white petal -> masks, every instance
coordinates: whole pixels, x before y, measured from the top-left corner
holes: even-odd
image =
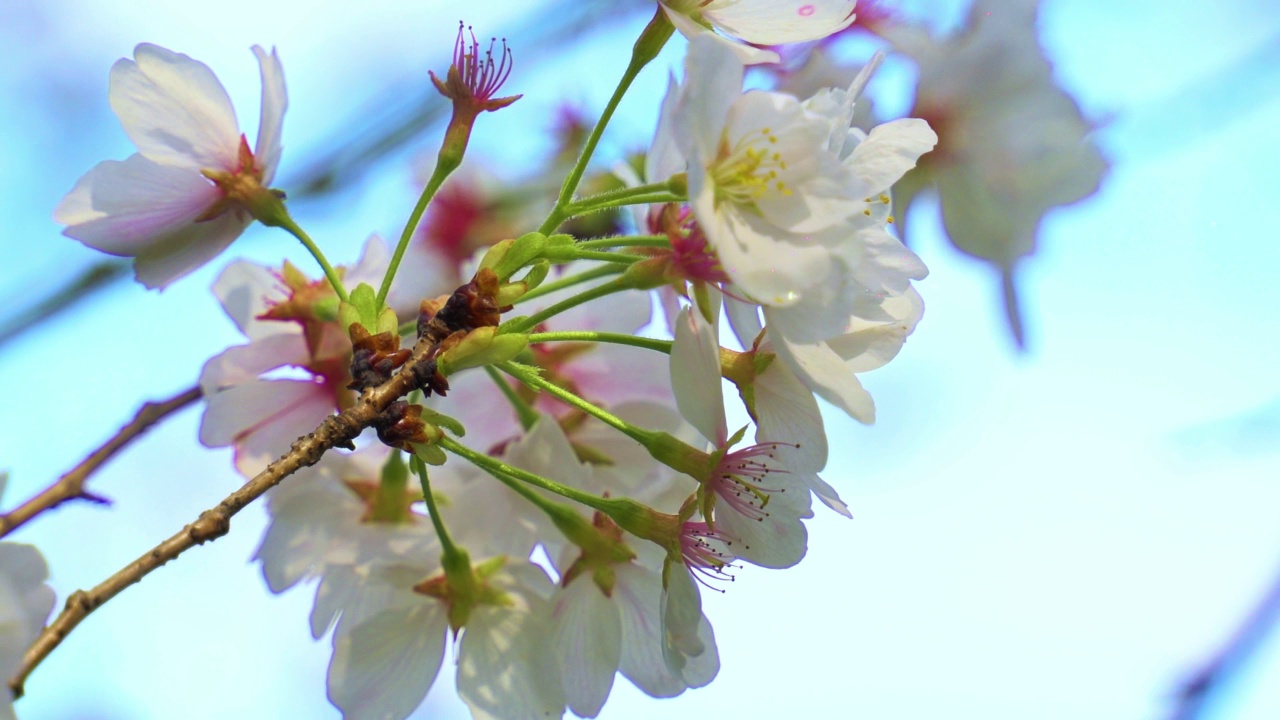
[[[421,704],[437,675],[443,659],[447,622],[443,606],[433,600],[427,600],[415,606],[386,611],[362,623],[351,631],[335,638],[334,651],[328,674],[329,699],[342,711],[346,720],[401,720],[407,717]]]
[[[252,220],[247,214],[232,211],[223,213],[214,219],[189,225],[158,239],[152,247],[137,255],[134,261],[135,279],[150,289],[162,289],[172,282],[185,276],[212,260],[241,235]]]
[[[199,436],[202,443],[209,447],[220,447],[235,444],[237,469],[250,478],[287,450],[291,442],[301,435],[313,431],[320,422],[335,411],[333,397],[322,387],[312,382],[284,380],[255,380],[206,397],[206,410],[202,419]]]
[[[807,531],[795,509],[773,501],[783,497],[775,493],[764,511],[769,514],[758,520],[733,511],[726,505],[717,505],[716,528],[735,541],[729,547],[737,557],[762,567],[780,569],[794,566],[804,557],[807,546]],[[797,484],[788,489],[788,495],[794,496],[800,493],[807,497],[809,493],[808,485]],[[765,482],[777,480],[772,474]]]
[[[734,56],[741,64],[748,65],[780,62],[780,58],[777,53],[766,49],[753,47],[718,35],[711,30],[695,22],[690,18],[682,13],[671,9],[664,4],[662,6],[674,26],[691,44],[696,39],[706,37],[708,41],[718,43]]]
[[[263,337],[248,344],[231,347],[207,361],[200,375],[200,385],[206,395],[212,395],[226,388],[254,380],[263,373],[283,366],[304,364],[309,358],[305,340],[300,333],[282,333]]]
[[[874,402],[855,375],[845,364],[842,358],[823,343],[808,344],[792,343],[778,337],[775,341],[775,350],[782,361],[786,362],[804,384],[821,397],[859,421],[870,424],[874,421],[875,413]]]
[[[695,177],[700,175],[696,167],[690,167],[690,193],[698,192],[692,203],[699,222],[721,260],[722,265],[734,284],[752,299],[766,305],[783,306],[796,303],[805,289],[824,278],[832,269],[833,251],[820,245],[801,245],[784,240],[787,234],[766,224],[757,216],[739,212],[727,202],[716,209],[713,187],[695,187]]]
[[[76,185],[60,202],[53,215],[54,221],[68,226],[63,233],[91,247],[118,256],[135,256],[148,250],[168,235],[187,228],[219,200],[221,192],[204,177],[188,169],[160,165],[136,153],[123,161],[105,161],[98,164],[78,180]]]
[[[716,445],[723,444],[728,438],[722,386],[720,380],[719,347],[715,329],[693,308],[685,307],[677,318],[675,336],[670,355],[671,383],[677,406],[683,416],[701,432],[707,441]]]
[[[281,133],[284,115],[288,102],[283,70],[274,47],[269,56],[261,47],[254,45],[252,49],[260,65],[262,88],[259,129],[255,145],[255,162],[263,172],[262,184],[269,185],[273,178],[281,155]]]
[[[885,123],[872,128],[868,137],[856,146],[845,162],[859,182],[855,192],[870,197],[886,191],[909,170],[914,168],[920,156],[934,148],[939,138],[926,121],[914,118],[905,118]]]
[[[808,476],[811,492],[828,507],[847,518],[853,518],[847,505],[839,496],[837,490],[814,473]]]
[[[562,717],[564,710],[564,699],[555,663],[547,660],[549,649],[547,640],[545,611],[535,607],[505,607],[481,606],[474,611],[465,629],[458,658],[457,683],[459,696],[470,706],[475,718],[501,718],[505,720],[540,720]]]
[[[700,595],[694,579],[686,565],[669,562],[666,572],[667,584],[663,591],[661,620],[663,640],[663,658],[669,671],[687,683],[684,672],[690,658],[699,656],[707,650],[698,633],[699,624],[704,620],[701,608]]]
[[[714,157],[731,107],[740,97],[744,71],[743,65],[721,39],[710,33],[701,32],[691,39],[685,62],[686,77],[676,109],[676,129],[687,132],[680,149],[692,163],[695,155],[703,161]]]
[[[828,341],[827,345],[838,355],[846,361],[846,365],[854,373],[866,372],[883,366],[896,356],[922,316],[924,302],[913,288],[901,296],[886,298],[882,306],[899,320],[885,323],[874,323],[852,318],[850,322],[850,332]]]
[[[661,182],[678,173],[685,171],[686,163],[684,155],[680,151],[677,140],[677,130],[671,126],[676,122],[676,111],[680,96],[680,88],[673,74],[669,78],[667,92],[663,100],[654,139],[646,155],[644,170],[644,182]]]
[[[233,107],[225,90],[212,71],[205,65],[186,56],[146,43],[136,46],[134,53],[136,62],[125,59],[118,60],[111,70],[109,100],[126,133],[143,155],[157,163],[195,169],[233,170],[237,168],[240,135]]]
[[[799,446],[786,451],[787,465],[799,471],[811,473],[819,472],[827,465],[828,445],[823,422],[818,405],[811,392],[796,376],[785,360],[776,357],[766,370],[755,379],[755,417],[758,429],[756,439],[758,443],[773,441]],[[765,347],[772,352],[772,343]]]
[[[724,303],[725,312],[730,326],[742,347],[746,349],[751,348],[763,327],[760,318],[760,309],[758,305],[740,300],[730,294],[737,294],[736,288],[728,287],[726,293]]]
[[[275,272],[265,266],[245,260],[236,260],[228,265],[217,278],[213,286],[213,293],[219,300],[228,316],[249,339],[254,340],[270,335],[282,333],[300,334],[300,329],[296,323],[257,319],[269,309],[272,300],[285,298],[285,290],[282,282]]]
[[[700,688],[710,683],[718,673],[720,666],[717,647],[712,627],[708,619],[704,615],[701,616],[696,629],[696,634],[699,644],[705,649],[699,655],[687,658],[683,673],[683,679],[690,688]]]
[[[580,717],[597,717],[611,690],[621,655],[622,629],[618,605],[603,593],[588,574],[582,574],[561,591],[555,601],[551,622],[553,656],[560,662],[562,684],[569,708]]]
[[[703,11],[704,18],[730,35],[758,45],[775,45],[819,40],[842,30],[855,22],[855,0],[737,0],[733,2],[710,3]]]
[[[661,579],[657,573],[632,563],[617,568],[614,598],[620,610],[622,633],[622,650],[619,669],[634,685],[650,696],[660,698],[673,697],[682,693],[687,687],[684,681],[669,670],[663,657],[663,639],[660,615],[662,596]]]
[[[928,269],[920,258],[897,238],[890,234],[878,225],[860,228],[855,239],[838,247],[836,251],[858,285],[874,294],[897,295],[906,292],[912,280],[920,280],[928,276]]]

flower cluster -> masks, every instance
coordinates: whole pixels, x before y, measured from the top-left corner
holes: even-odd
[[[892,188],[919,164],[940,176],[969,145],[936,135],[931,122],[954,128],[964,115],[922,73],[920,116],[874,124],[862,94],[882,55],[832,84],[776,69],[777,89],[743,89],[748,69],[780,61],[779,45],[816,42],[855,26],[854,0],[659,0],[607,111],[593,128],[565,121],[564,145],[553,164],[566,178],[517,184],[461,164],[480,115],[510,107],[521,95],[497,96],[514,69],[506,41],[483,44],[461,27],[449,70],[430,79],[455,109],[418,202],[394,246],[373,235],[356,263],[336,267],[291,216],[274,188],[286,94],[279,58],[255,46],[264,84],[257,144],[250,150],[226,93],[208,67],[184,55],[146,44],[111,70],[111,103],[139,153],[121,162],[105,161],[82,177],[54,212],[67,235],[104,252],[133,257],[138,281],[160,289],[216,257],[254,220],[290,232],[314,258],[324,276],[237,260],[223,270],[212,291],[246,340],[209,359],[200,375],[202,444],[233,449],[235,467],[266,499],[271,522],[255,556],[272,593],[314,582],[310,632],[333,643],[327,695],[347,718],[405,718],[421,704],[449,653],[457,664],[457,692],[478,718],[596,717],[619,674],[651,697],[671,697],[713,681],[722,662],[701,589],[720,589],[747,566],[783,570],[805,558],[814,499],[847,518],[852,515],[836,489],[821,478],[829,452],[819,400],[867,424],[876,408],[860,377],[895,358],[923,315],[915,285],[928,269],[894,232]],[[606,174],[588,166],[610,117],[631,81],[677,31],[689,40],[682,79],[671,78],[645,158]],[[0,609],[10,612],[5,646],[26,644],[51,605],[42,560],[25,547],[0,543]],[[346,434],[305,458],[299,448],[342,423]],[[728,410],[739,401],[751,424],[732,429]],[[894,25],[878,13],[868,28]]]

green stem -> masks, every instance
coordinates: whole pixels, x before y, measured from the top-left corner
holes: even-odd
[[[626,269],[615,265],[607,265],[573,275],[566,276],[557,280],[540,285],[522,296],[515,301],[517,305],[528,301],[560,290],[569,287],[596,279],[622,273]]]
[[[662,192],[674,193],[670,180],[665,180],[661,182],[655,182],[636,186],[617,188],[583,198],[571,205],[583,205],[594,202],[604,202],[622,199],[627,199],[633,196],[653,194]]]
[[[301,227],[289,215],[275,219],[276,225],[284,229],[298,239],[316,260],[323,270],[330,284],[341,301],[347,302],[349,297],[339,274],[328,261],[320,249]]]
[[[575,244],[577,248],[589,249],[623,247],[670,247],[670,238],[665,235],[641,235],[639,236],[619,236],[580,241]]]
[[[492,365],[485,365],[484,369],[498,386],[501,391],[513,407],[524,430],[529,430],[537,420],[539,415],[510,385],[500,373]]]
[[[559,332],[533,333],[528,336],[529,343],[564,341],[609,343],[632,346],[670,354],[672,345],[672,341],[641,337],[619,333],[587,331],[561,331]]]
[[[544,392],[598,419],[647,447],[656,443],[661,433],[645,430],[635,426],[543,378],[530,368],[509,362],[498,365],[499,368],[527,386]]]
[[[384,304],[399,266],[415,231],[432,198],[449,174],[459,166],[460,158],[451,163],[442,150],[432,175],[420,196],[404,228],[383,280],[377,296],[378,308]]]
[[[428,474],[425,463],[415,456],[409,460],[412,468],[418,476],[429,516],[441,545],[442,553],[445,557],[453,557],[458,555],[460,551],[453,542],[445,528],[429,484]]]
[[[575,253],[574,258],[580,260],[592,260],[617,264],[629,264],[643,260],[648,259],[647,257],[638,255],[609,251],[580,250],[578,244],[574,246]]]
[[[438,443],[440,447],[461,457],[496,476],[503,475],[543,489],[597,510],[608,513],[613,510],[615,501],[590,494],[515,467],[499,460],[477,452],[445,435]]]
[[[601,200],[590,198],[577,202],[571,203],[563,209],[566,217],[574,217],[613,208],[635,205],[681,202],[685,200],[684,196],[668,192],[651,192],[618,198]]]
[[[621,278],[616,278],[610,281],[594,287],[552,305],[534,314],[514,323],[511,327],[503,328],[503,332],[523,333],[527,332],[546,320],[572,308],[598,298],[611,294],[631,289],[631,284]]]
[[[546,235],[552,233],[567,216],[563,210],[569,205],[589,162],[592,157],[606,127],[621,100],[638,74],[658,53],[675,30],[660,7],[633,47],[632,57],[623,76],[607,104],[600,119],[592,130],[572,170],[563,183],[560,194],[554,207],[539,231]]]

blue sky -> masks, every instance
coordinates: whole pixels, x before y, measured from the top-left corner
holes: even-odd
[[[880,410],[873,428],[827,414],[834,456],[825,475],[851,504],[855,520],[820,513],[810,524],[810,555],[790,571],[743,570],[727,593],[706,598],[724,665],[713,685],[667,702],[648,699],[620,680],[602,717],[798,716],[888,718],[1162,718],[1179,680],[1213,651],[1280,570],[1280,378],[1273,359],[1280,348],[1275,129],[1279,124],[1280,20],[1269,2],[1115,3],[1048,1],[1042,17],[1043,38],[1059,76],[1093,117],[1108,120],[1098,136],[1114,167],[1099,196],[1049,217],[1024,282],[1032,349],[1019,356],[1002,330],[995,277],[945,245],[926,205],[913,220],[931,276],[919,286],[929,310],[898,360],[865,378]],[[215,13],[174,3],[60,1],[0,6],[0,220],[0,301],[14,309],[96,258],[58,232],[48,213],[92,163],[132,152],[106,104],[106,70],[138,42],[155,42],[202,59],[217,71],[252,129],[259,81],[249,45],[277,45],[290,83],[282,181],[389,87],[425,91],[426,69],[442,70],[458,18],[443,4],[223,2]],[[236,518],[230,535],[158,571],[89,618],[33,676],[19,710],[29,718],[338,717],[322,695],[329,647],[308,637],[309,590],[271,597],[249,560],[265,522],[261,507]],[[169,395],[194,381],[203,360],[240,339],[208,291],[219,262],[159,295],[121,284],[68,316],[0,348],[0,465],[12,473],[5,506],[47,484],[122,424],[142,400]],[[128,450],[94,481],[116,507],[66,506],[16,535],[44,549],[59,597],[96,583],[223,497],[237,484],[228,453],[196,445],[197,412],[188,412]],[[527,95],[513,110],[481,119],[477,152],[537,158],[554,108],[565,98],[599,108],[626,60],[622,52],[645,19],[635,15],[565,48],[562,58],[518,68],[510,87]],[[394,233],[412,204],[412,152],[381,165],[369,182],[298,210],[299,221],[342,263],[371,232]],[[1280,717],[1280,641],[1275,637],[1215,705],[1216,718]],[[641,145],[652,127],[666,75],[651,68],[625,104],[606,151]],[[307,261],[287,236],[257,227],[232,252],[267,262]],[[520,62],[520,26],[505,3],[469,3],[467,22],[510,37]],[[421,717],[465,717],[443,676]],[[683,49],[677,41],[662,60],[677,64]],[[920,1],[907,9],[931,13],[942,4]]]

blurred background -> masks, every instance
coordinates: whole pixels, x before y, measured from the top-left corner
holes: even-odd
[[[1173,718],[1183,684],[1228,641],[1280,576],[1280,293],[1279,190],[1280,14],[1271,0],[1178,3],[1042,2],[1038,36],[1057,84],[1076,100],[1110,169],[1095,195],[1049,213],[1037,230],[1035,254],[1017,262],[1023,350],[1011,333],[998,266],[950,243],[933,194],[923,191],[911,205],[909,241],[932,270],[919,287],[929,310],[897,361],[863,378],[878,402],[878,422],[869,428],[827,413],[833,457],[824,475],[852,506],[852,522],[823,511],[811,522],[808,558],[788,572],[746,568],[725,594],[703,593],[721,650],[722,670],[712,685],[666,702],[647,698],[620,678],[601,717],[1119,718]],[[168,397],[193,383],[205,359],[242,340],[207,288],[231,256],[312,266],[286,235],[256,226],[221,259],[162,293],[149,293],[60,232],[49,213],[92,164],[134,152],[107,105],[107,70],[145,40],[207,62],[226,85],[252,138],[260,83],[249,45],[277,46],[291,93],[279,185],[291,193],[293,214],[336,262],[351,262],[368,234],[396,235],[430,166],[441,129],[426,70],[445,71],[460,17],[453,2],[223,0],[215,6],[143,0],[0,0],[0,467],[10,472],[5,509],[36,493],[123,425],[144,400]],[[309,590],[270,595],[250,558],[261,536],[266,512],[258,505],[238,515],[227,538],[189,552],[93,614],[33,675],[17,708],[22,718],[338,717],[323,695],[330,644],[309,638]],[[511,109],[481,118],[468,159],[522,177],[546,162],[565,106],[594,118],[612,90],[653,4],[475,0],[463,20],[510,43],[517,66],[505,89],[526,96]],[[43,550],[59,597],[95,584],[221,499],[239,483],[228,453],[198,446],[194,408],[152,432],[98,474],[90,487],[115,501],[111,509],[72,502],[12,535]],[[1270,633],[1208,694],[1197,718],[1280,718],[1280,633]],[[601,150],[602,167],[646,146],[670,68],[679,68],[685,43],[677,36],[624,102]],[[876,7],[945,36],[966,25],[966,1],[889,0]],[[885,119],[911,110],[915,66],[892,56],[868,90]],[[467,717],[445,672],[416,717]],[[51,317],[47,298],[92,270],[98,289]],[[871,41],[855,37],[832,51],[865,60]],[[993,13],[1029,3],[988,1]]]

